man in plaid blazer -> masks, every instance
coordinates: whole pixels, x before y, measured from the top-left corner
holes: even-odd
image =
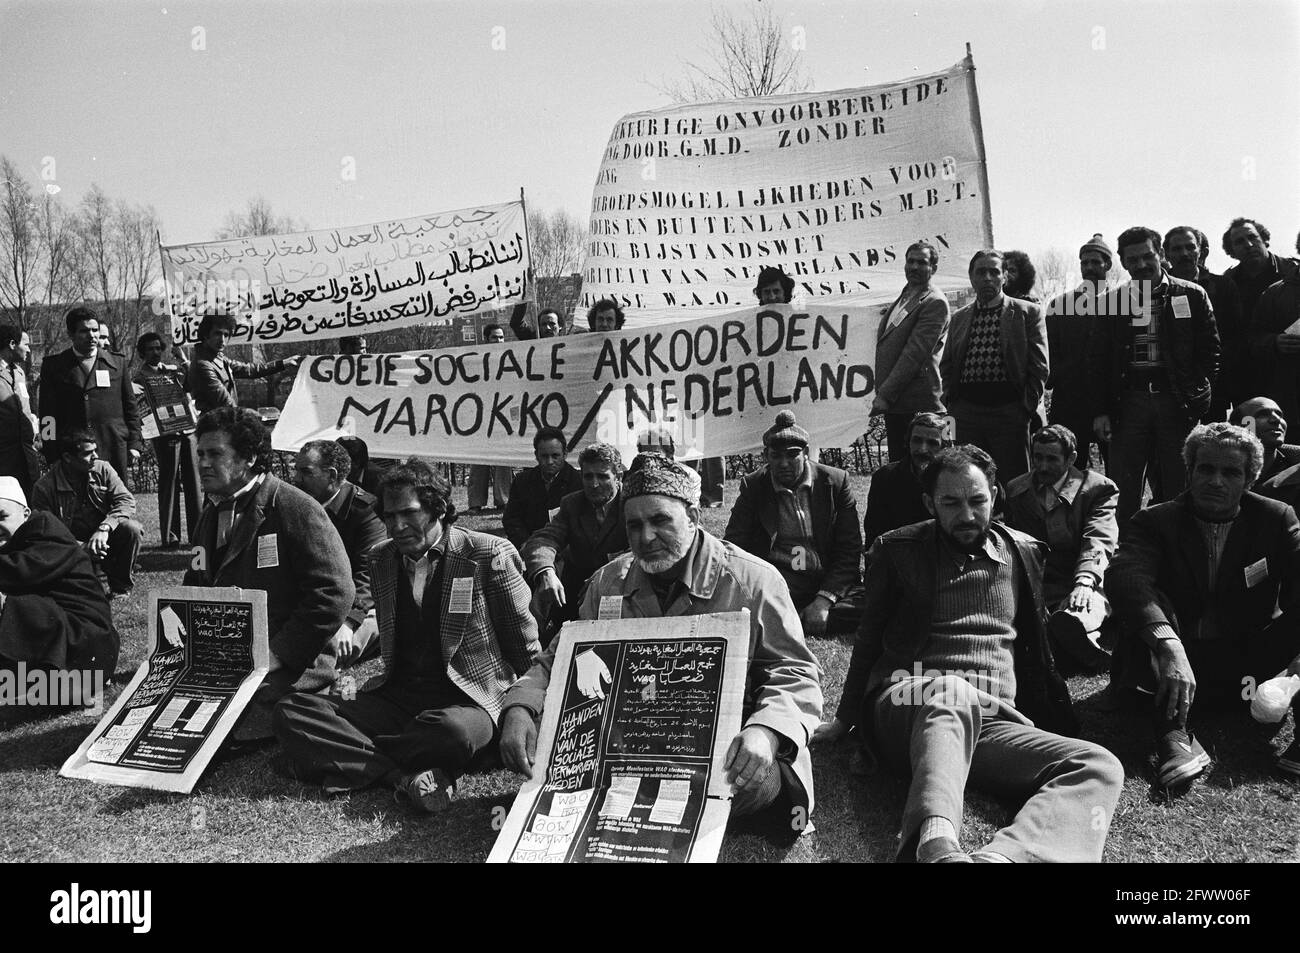
[[[383,670],[357,696],[341,698],[307,694],[292,695],[277,706],[273,724],[286,753],[287,767],[297,779],[320,784],[331,794],[382,784],[394,786],[398,799],[431,813],[448,807],[456,780],[475,756],[494,742],[506,689],[528,670],[539,647],[520,556],[506,539],[453,527],[456,516],[449,483],[428,465],[414,458],[385,472],[379,484],[379,511],[391,537],[368,551]]]

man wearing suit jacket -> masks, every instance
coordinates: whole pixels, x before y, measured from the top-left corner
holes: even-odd
[[[743,478],[723,539],[774,565],[786,581],[806,636],[824,635],[830,609],[860,583],[861,538],[856,504],[845,471],[811,461],[808,457],[808,432],[797,425],[793,411],[782,411],[764,437],[766,465]]]
[[[39,411],[42,427],[43,450],[48,462],[53,463],[59,459],[58,435],[76,428],[87,428],[94,432],[99,453],[129,486],[129,466],[138,460],[142,451],[141,423],[131,381],[120,358],[98,346],[100,322],[94,312],[86,307],[75,307],[66,314],[65,325],[73,345],[66,350],[47,356],[42,363],[39,385]]]
[[[883,316],[878,332],[876,349],[875,390],[871,414],[884,414],[890,462],[900,462],[907,458],[907,435],[912,417],[919,412],[942,412],[939,364],[949,326],[949,305],[944,295],[931,287],[930,282],[939,262],[937,249],[927,241],[918,241],[907,249],[905,262],[906,286]]]
[[[945,418],[935,413],[921,412],[913,416],[906,434],[908,454],[904,460],[888,464],[871,475],[863,524],[863,543],[868,555],[877,538],[890,530],[929,519],[931,515],[924,505],[921,475],[940,450],[953,444]]]
[[[349,561],[338,534],[320,504],[270,473],[271,434],[252,409],[226,407],[202,414],[196,425],[200,478],[208,500],[196,528],[194,560],[184,578],[184,586],[235,586],[266,591],[271,668],[234,731],[237,742],[271,738],[270,714],[273,704],[291,691],[321,691],[335,682],[336,662],[332,639],[353,604],[355,593]]]
[[[772,566],[704,531],[699,520],[699,483],[694,472],[656,452],[638,454],[628,476],[624,511],[631,551],[604,565],[592,578],[580,609],[583,620],[604,617],[607,603],[616,602],[622,618],[655,618],[749,610],[751,630],[742,729],[730,742],[723,768],[734,787],[733,816],[762,813],[789,831],[792,817],[808,817],[814,806],[813,774],[807,743],[823,709],[819,665],[803,638],[793,604],[782,579]],[[502,720],[501,758],[507,767],[528,777],[533,773],[537,731],[535,719],[542,714],[555,654],[548,648],[507,695]]]
[[[36,445],[39,428],[30,404],[30,398],[24,366],[30,355],[31,347],[28,333],[12,325],[0,325],[0,475],[15,477],[25,493],[30,493],[40,474],[39,454]]]
[[[1049,370],[1045,322],[1041,306],[1003,295],[1003,254],[992,249],[976,252],[967,268],[977,300],[953,314],[949,339],[940,364],[943,403],[956,421],[955,442],[980,446],[992,456],[1004,481],[1028,471],[1028,441],[1030,429],[1043,419],[1042,399]]]
[[[370,565],[384,669],[354,699],[301,694],[284,699],[276,709],[275,728],[295,777],[321,785],[332,794],[380,784],[393,786],[398,798],[429,814],[449,807],[456,779],[476,755],[493,742],[507,688],[528,669],[538,648],[536,626],[528,610],[529,594],[518,553],[507,540],[451,526],[456,517],[449,483],[427,464],[415,458],[386,471],[380,482],[381,514],[392,539],[370,550]]]
[[[1096,324],[1089,346],[1088,374],[1097,437],[1112,442],[1107,471],[1119,488],[1118,518],[1122,532],[1141,503],[1144,475],[1163,499],[1171,499],[1186,487],[1187,474],[1182,461],[1183,440],[1209,407],[1219,366],[1220,346],[1213,310],[1205,291],[1199,285],[1170,276],[1163,266],[1161,236],[1151,228],[1135,227],[1122,232],[1117,242],[1121,263],[1133,280],[1106,295],[1103,319]]]
[[[352,606],[333,638],[338,666],[345,667],[375,656],[379,650],[373,638],[378,630],[374,621],[369,566],[366,555],[373,546],[387,538],[387,532],[375,511],[377,498],[346,480],[352,461],[346,449],[335,441],[318,440],[306,443],[296,456],[294,474],[297,486],[323,506],[331,522],[341,538],[351,566],[355,595]]]
[[[583,485],[582,491],[565,496],[555,517],[529,538],[522,552],[528,578],[534,590],[534,610],[543,630],[543,643],[547,642],[563,622],[577,618],[582,589],[596,569],[627,549],[627,538],[623,520],[621,486],[623,463],[618,449],[610,444],[596,443],[583,449],[578,457]]]
[[[565,460],[567,443],[563,431],[553,427],[543,427],[536,432],[533,439],[534,455],[538,465],[518,472],[512,481],[502,522],[507,538],[521,551],[529,537],[548,523],[565,495],[582,490],[582,479],[578,471]]]
[[[1290,506],[1247,492],[1260,471],[1263,450],[1257,437],[1234,425],[1223,422],[1195,427],[1187,438],[1183,455],[1189,472],[1189,489],[1175,500],[1147,508],[1136,514],[1107,575],[1106,588],[1123,629],[1112,672],[1112,684],[1153,697],[1159,786],[1167,787],[1192,781],[1211,761],[1191,730],[1197,713],[1212,705],[1239,707],[1253,696],[1253,688],[1283,671],[1300,674],[1300,607],[1300,522]],[[1282,756],[1277,767],[1300,778],[1300,743],[1297,739]]]
[[[1109,660],[1100,643],[1100,628],[1110,611],[1101,588],[1107,566],[1118,545],[1118,528],[1115,512],[1118,490],[1114,483],[1095,471],[1076,468],[1078,454],[1073,432],[1056,423],[1037,431],[1031,442],[1032,471],[1008,482],[1004,522],[1048,545],[1042,595],[1050,617],[1047,631],[1057,653],[1064,651],[1086,665],[1093,666]]]

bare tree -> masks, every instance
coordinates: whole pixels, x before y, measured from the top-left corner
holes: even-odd
[[[145,323],[153,324],[152,308],[146,304],[158,278],[157,216],[152,206],[133,205],[120,200],[116,206],[113,223],[113,252],[118,264],[121,291],[124,302],[122,322],[118,329],[120,338],[119,345],[124,350],[132,346],[140,334]]]
[[[114,244],[114,208],[111,200],[98,185],[94,184],[83,198],[77,219],[78,244],[88,275],[90,289],[102,303],[101,318],[114,327],[120,308],[118,289],[121,281],[121,269],[116,259]]]
[[[754,2],[746,14],[715,7],[711,12],[709,45],[704,63],[682,61],[683,75],[663,81],[655,87],[677,103],[707,102],[712,100],[757,97],[808,90],[811,85],[790,32],[786,30],[783,18],[777,16],[771,6]]]
[[[1053,245],[1038,258],[1036,268],[1039,287],[1044,301],[1048,302],[1063,293],[1071,286],[1072,270],[1070,258],[1067,252],[1059,247]]]
[[[259,196],[249,200],[244,212],[230,212],[215,235],[217,240],[287,233],[306,230],[307,225],[288,216],[279,216],[275,214],[268,200]]]
[[[37,223],[39,240],[43,251],[44,304],[51,309],[57,303],[84,299],[86,289],[86,275],[80,264],[75,218],[55,196],[46,193],[40,204]]]
[[[578,271],[583,258],[587,233],[581,222],[567,211],[561,209],[551,212],[533,211],[528,215],[529,248],[534,274],[539,277],[566,277]]]
[[[0,157],[0,231],[0,254],[4,255],[0,267],[0,305],[13,310],[18,324],[23,330],[27,328],[29,304],[35,296],[34,282],[39,279],[41,250],[37,222],[37,205],[33,198],[31,186],[8,157]]]

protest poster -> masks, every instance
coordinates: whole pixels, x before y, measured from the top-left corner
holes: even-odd
[[[877,86],[671,106],[627,115],[614,124],[594,186],[580,310],[607,296],[627,308],[627,327],[658,324],[753,303],[756,278],[763,267],[780,265],[796,282],[796,303],[823,296],[844,304],[888,304],[902,287],[905,250],[922,238],[936,245],[941,263],[932,283],[944,292],[966,289],[969,257],[993,243],[984,150],[972,58],[968,57],[948,69]]]
[[[451,211],[361,226],[160,247],[175,343],[195,344],[199,323],[204,313],[235,314],[241,323],[231,343],[308,341],[420,325],[449,325],[453,319],[513,305],[526,299],[529,256],[523,201]]]
[[[149,592],[149,655],[120,697],[60,770],[60,776],[179,793],[190,793],[268,671],[269,655],[265,591],[234,588],[177,587]]]
[[[142,438],[151,440],[163,437],[189,433],[195,429],[196,419],[195,409],[189,395],[178,380],[170,376],[161,375],[142,379],[133,384],[142,423]]]
[[[568,622],[560,634],[537,743],[534,776],[519,791],[488,860],[495,863],[625,862],[668,863],[716,861],[733,795],[724,768],[728,746],[740,731],[750,635],[749,610],[738,612],[650,619],[621,619]]]
[[[532,436],[543,426],[560,427],[573,450],[597,440],[617,445],[629,461],[635,453],[638,436],[650,430],[671,437],[679,459],[747,452],[761,446],[761,436],[781,409],[793,408],[817,447],[846,446],[868,429],[879,308],[833,308],[815,300],[803,311],[784,305],[749,308],[716,317],[657,327],[401,354],[331,355],[305,358],[272,438],[276,450],[298,450],[306,441],[352,435],[364,438],[372,455],[402,457],[413,453],[472,463],[528,465],[533,462]]]

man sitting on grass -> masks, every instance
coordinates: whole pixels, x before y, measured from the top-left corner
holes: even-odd
[[[457,528],[450,484],[427,464],[414,458],[385,472],[379,484],[380,514],[392,538],[370,550],[370,572],[384,670],[353,699],[299,693],[283,700],[275,711],[275,731],[286,751],[290,772],[300,780],[321,784],[327,793],[340,793],[379,784],[394,787],[397,798],[428,814],[446,809],[453,797],[455,780],[494,739],[506,690],[530,665],[539,647],[520,556],[507,540]]]
[[[112,623],[109,603],[97,579],[90,557],[66,527],[51,513],[31,510],[16,478],[0,475],[0,669],[16,674],[19,662],[27,669],[99,671],[107,679],[113,675],[119,652],[119,637]],[[16,680],[20,691],[27,692],[28,681]]]
[[[1124,778],[1119,761],[1101,746],[1063,736],[1076,728],[1067,688],[1056,671],[1045,631],[1042,591],[1043,544],[992,520],[997,468],[984,450],[968,445],[942,450],[922,474],[925,502],[935,519],[883,534],[873,548],[866,581],[865,610],[835,720],[818,728],[814,742],[835,741],[856,727],[864,744],[877,748],[891,767],[911,780],[900,833],[899,862],[1098,862]],[[1022,804],[1011,823],[979,850],[968,854],[958,844],[967,782]]]
[[[1300,522],[1291,506],[1248,492],[1261,470],[1265,451],[1258,437],[1233,424],[1223,422],[1195,427],[1184,443],[1183,455],[1188,474],[1188,489],[1174,500],[1138,511],[1106,577],[1107,590],[1123,628],[1112,674],[1112,685],[1151,701],[1160,787],[1190,783],[1212,763],[1192,731],[1193,715],[1213,706],[1238,707],[1252,697],[1251,689],[1281,673],[1300,674],[1300,607]],[[1300,778],[1300,740],[1295,740],[1276,763],[1284,774]]]

